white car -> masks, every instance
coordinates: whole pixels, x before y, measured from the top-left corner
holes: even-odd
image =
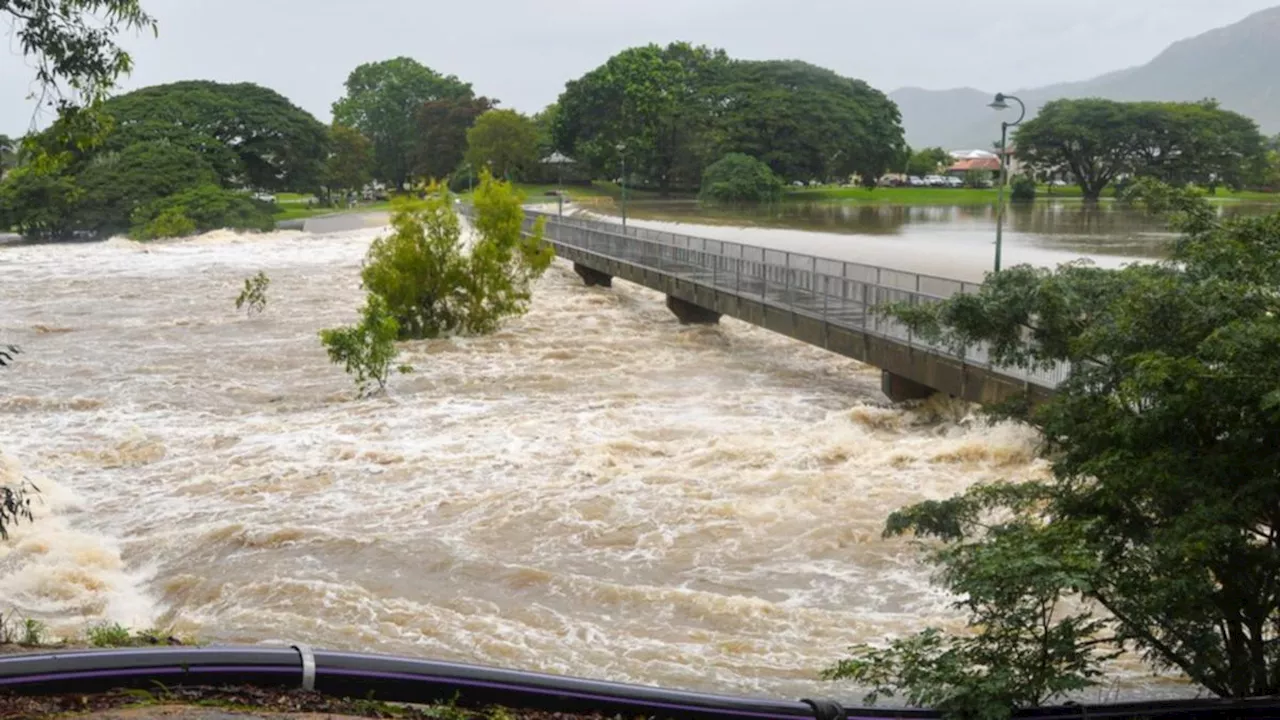
[[[931,187],[942,187],[946,186],[946,179],[941,176],[935,175],[929,175],[924,178],[924,182]]]
[[[907,181],[907,184],[912,187],[922,187],[926,185],[925,181],[919,177],[915,176],[910,176]]]
[[[952,176],[944,178],[947,187],[954,188],[964,188],[964,179],[957,177]]]

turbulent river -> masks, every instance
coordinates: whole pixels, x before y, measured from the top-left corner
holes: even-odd
[[[1031,431],[1014,425],[986,426],[959,405],[936,401],[916,409],[893,408],[879,392],[879,371],[733,320],[716,327],[681,327],[653,292],[620,281],[614,289],[586,288],[560,260],[537,285],[532,310],[490,337],[407,343],[401,355],[416,371],[394,377],[387,396],[359,401],[342,369],[329,363],[316,331],[353,320],[360,301],[358,267],[375,229],[325,235],[284,232],[252,237],[218,233],[182,242],[141,245],[130,242],[0,247],[0,343],[18,343],[26,352],[0,375],[0,438],[5,480],[26,476],[41,488],[36,523],[20,525],[0,548],[0,607],[69,635],[99,620],[172,628],[218,643],[292,641],[696,689],[798,696],[815,691],[850,696],[815,679],[848,645],[932,626],[961,627],[908,542],[879,537],[888,512],[914,501],[949,496],[974,482],[1042,472]],[[243,280],[261,269],[272,278],[266,314],[249,319],[232,307]],[[1125,695],[1159,690],[1135,665],[1126,665]]]

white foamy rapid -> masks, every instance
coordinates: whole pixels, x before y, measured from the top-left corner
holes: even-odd
[[[66,632],[95,619],[165,625],[221,642],[306,641],[319,646],[399,653],[672,686],[795,696],[822,689],[816,673],[853,643],[957,621],[906,543],[879,537],[887,513],[912,501],[949,496],[973,482],[1039,471],[1028,429],[975,423],[964,407],[938,403],[913,412],[886,405],[873,369],[735,321],[709,327],[680,327],[655,293],[621,282],[613,290],[586,287],[560,262],[537,285],[532,311],[490,337],[407,343],[402,354],[417,372],[394,378],[387,397],[356,401],[348,378],[326,359],[316,331],[353,320],[360,301],[358,265],[376,229],[322,236],[284,232],[252,237],[221,233],[183,242],[23,245],[0,248],[0,336],[25,347],[19,363],[0,373],[0,445],[9,455],[5,473],[24,472],[45,490],[36,524],[19,526],[2,551],[0,602]],[[250,320],[232,306],[243,279],[261,270],[271,277],[267,312]]]

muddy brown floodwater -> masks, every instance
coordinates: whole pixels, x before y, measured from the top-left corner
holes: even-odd
[[[246,238],[225,232],[179,242],[7,246],[0,249],[0,342],[20,343],[26,353],[0,376],[0,444],[9,481],[24,474],[43,488],[37,523],[21,525],[0,549],[0,603],[68,634],[105,619],[137,626],[164,625],[217,642],[305,641],[321,647],[395,653],[694,689],[793,696],[819,691],[857,699],[853,688],[825,687],[816,674],[852,643],[959,622],[907,543],[879,537],[887,513],[912,501],[949,496],[974,482],[1042,472],[1028,428],[978,423],[966,407],[939,401],[914,410],[890,406],[879,392],[879,371],[733,320],[716,327],[680,327],[655,293],[629,284],[588,290],[561,261],[538,283],[532,310],[490,337],[407,343],[402,355],[417,371],[393,379],[388,396],[358,401],[341,369],[327,362],[317,330],[352,320],[360,300],[358,266],[376,228],[324,235],[284,232]],[[250,320],[232,307],[243,279],[261,270],[272,278],[267,312]],[[1124,665],[1124,695],[1160,694],[1176,687]]]

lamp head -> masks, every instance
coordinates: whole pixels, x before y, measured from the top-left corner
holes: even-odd
[[[991,108],[997,110],[1005,110],[1009,108],[1009,106],[1006,101],[1006,96],[1002,93],[997,93],[994,102],[988,105]]]

